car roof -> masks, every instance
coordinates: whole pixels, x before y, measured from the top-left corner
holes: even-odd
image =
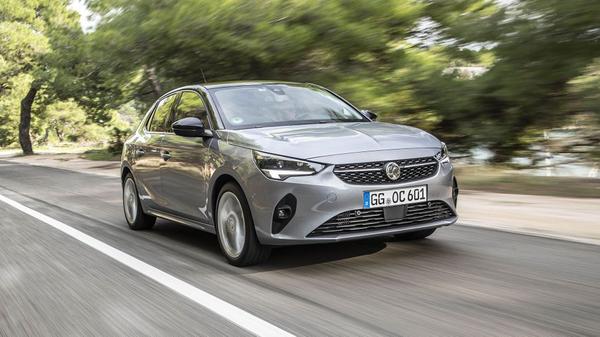
[[[224,87],[245,86],[257,85],[272,84],[283,84],[294,85],[305,86],[309,83],[301,83],[285,81],[274,81],[262,80],[260,81],[234,81],[218,82],[202,84],[200,85],[208,89],[220,88]]]
[[[311,84],[307,83],[300,83],[296,82],[282,81],[257,80],[255,81],[229,81],[206,83],[186,86],[171,90],[174,91],[185,89],[194,89],[199,87],[204,88],[208,90],[212,89],[229,87],[244,86],[260,85],[269,84],[280,84],[302,86],[306,86]]]

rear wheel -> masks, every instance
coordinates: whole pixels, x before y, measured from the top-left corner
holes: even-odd
[[[268,259],[271,249],[260,244],[257,238],[253,221],[247,201],[239,186],[233,183],[227,183],[221,189],[217,199],[216,216],[216,228],[218,240],[222,251],[228,260],[230,264],[237,266],[246,266],[258,264]]]
[[[137,230],[151,229],[154,225],[156,220],[154,216],[147,215],[143,212],[139,198],[135,182],[131,173],[128,173],[123,184],[123,204],[125,216],[130,229]]]
[[[432,228],[434,229],[429,229],[412,232],[394,235],[395,239],[402,241],[406,241],[417,240],[423,239],[429,236],[435,232],[436,228]]]

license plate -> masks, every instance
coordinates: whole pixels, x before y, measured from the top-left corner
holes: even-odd
[[[418,186],[405,188],[373,191],[367,191],[363,192],[363,208],[382,207],[386,207],[409,204],[427,201],[427,185]]]

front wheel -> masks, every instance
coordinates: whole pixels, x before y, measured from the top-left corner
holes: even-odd
[[[412,232],[394,235],[395,239],[399,240],[400,241],[405,241],[420,240],[425,238],[429,236],[435,232],[436,228],[431,228],[433,229],[429,229]]]
[[[226,183],[220,191],[217,201],[216,216],[217,236],[221,250],[231,264],[239,267],[253,265],[263,262],[270,256],[271,249],[260,244],[256,235],[253,221],[247,201],[240,187],[233,183]]]

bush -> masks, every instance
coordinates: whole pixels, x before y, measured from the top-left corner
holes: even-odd
[[[79,139],[80,140],[96,143],[106,142],[110,137],[109,133],[109,129],[96,124],[87,124],[83,126]]]
[[[123,149],[124,143],[128,136],[131,134],[132,130],[128,128],[113,127],[111,134],[111,139],[108,147],[108,151],[113,154],[117,154],[121,153]]]
[[[77,141],[83,135],[86,118],[86,114],[84,109],[71,99],[67,101],[60,101],[50,104],[46,109],[46,120],[50,129],[55,132],[60,142],[67,140],[70,141]]]

